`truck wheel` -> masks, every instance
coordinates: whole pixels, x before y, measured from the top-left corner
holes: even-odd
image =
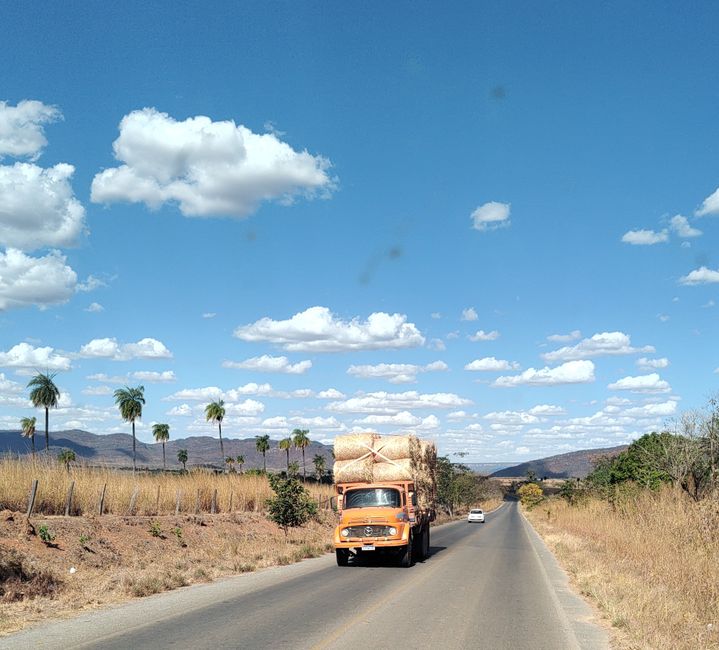
[[[403,568],[408,568],[412,565],[413,561],[413,548],[412,535],[410,535],[408,543],[404,548],[403,552],[401,552],[399,560],[399,565]]]
[[[423,537],[422,558],[423,560],[428,558],[430,554],[430,527],[428,523],[427,525]]]
[[[336,560],[338,566],[348,566],[350,553],[348,549],[338,548],[336,550]]]

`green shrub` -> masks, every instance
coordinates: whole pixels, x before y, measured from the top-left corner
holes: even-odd
[[[267,500],[268,518],[282,528],[286,535],[290,527],[302,526],[317,514],[317,506],[307,491],[296,478],[284,478],[274,475],[269,475],[269,482],[276,496]]]
[[[45,523],[39,527],[38,531],[38,535],[43,542],[47,544],[52,543],[55,538],[55,536]]]
[[[539,504],[544,498],[543,492],[541,487],[535,483],[528,483],[523,485],[518,489],[517,494],[519,495],[522,505],[530,509]]]

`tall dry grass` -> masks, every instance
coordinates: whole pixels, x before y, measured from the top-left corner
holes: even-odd
[[[613,507],[608,502],[593,499],[573,507],[557,497],[544,502],[528,513],[529,518],[571,575],[582,592],[597,604],[613,627],[615,647],[638,648],[669,648],[678,649],[719,648],[719,501],[712,498],[696,504],[678,491],[668,488],[658,493],[644,492]]]
[[[79,515],[97,514],[103,485],[107,485],[103,513],[119,515],[154,515],[175,513],[178,496],[180,501],[179,513],[210,512],[214,491],[217,490],[217,511],[222,512],[238,511],[257,512],[264,510],[265,500],[272,495],[267,478],[261,475],[242,475],[235,473],[218,475],[202,470],[194,470],[185,474],[171,473],[136,473],[108,468],[86,467],[77,464],[68,471],[54,460],[41,458],[34,461],[22,459],[0,459],[0,509],[23,511],[27,510],[30,488],[33,480],[37,479],[39,483],[34,512],[39,515],[63,515],[70,483],[74,481],[72,514]],[[312,496],[326,502],[333,493],[331,486],[308,483],[307,488]],[[134,492],[136,495],[132,513],[130,506]]]

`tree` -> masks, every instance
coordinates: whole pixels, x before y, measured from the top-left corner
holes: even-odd
[[[217,422],[218,426],[221,455],[222,460],[224,461],[224,450],[222,436],[221,423],[225,416],[224,400],[220,400],[212,402],[205,407],[206,421]]]
[[[318,482],[321,482],[325,471],[326,465],[326,461],[325,457],[320,454],[316,454],[313,458],[313,462]]]
[[[70,469],[70,463],[76,461],[76,456],[75,452],[69,449],[63,449],[58,455],[58,461],[64,464],[68,473],[69,473]]]
[[[256,450],[263,455],[263,471],[266,472],[266,453],[270,448],[270,439],[269,435],[257,435],[256,438]]]
[[[179,449],[177,453],[177,457],[178,461],[183,465],[183,471],[186,472],[186,464],[188,460],[188,453],[187,449]]]
[[[49,453],[49,408],[56,408],[61,394],[53,380],[56,375],[48,373],[39,373],[30,380],[27,387],[32,389],[30,393],[30,399],[34,407],[41,407],[45,409],[45,430],[46,452]]]
[[[292,434],[295,447],[301,449],[302,453],[302,460],[303,482],[307,481],[306,480],[305,448],[310,445],[311,442],[308,436],[310,430],[294,429]]]
[[[267,500],[268,518],[282,528],[286,536],[290,527],[301,526],[317,514],[317,506],[305,488],[293,477],[283,478],[276,475],[269,475],[270,488],[275,492],[275,496]]]
[[[287,469],[289,473],[290,459],[289,454],[293,444],[292,438],[288,437],[280,440],[278,446],[280,450],[285,450],[286,454]]]
[[[135,420],[141,418],[142,414],[142,408],[145,403],[144,392],[144,387],[140,386],[133,388],[127,386],[124,388],[115,390],[114,395],[115,402],[119,409],[123,420],[131,423],[132,427],[133,449],[133,472],[136,472],[136,447]]]
[[[537,483],[526,483],[519,488],[517,492],[520,498],[522,505],[530,509],[539,504],[544,498],[542,489]]]
[[[296,477],[299,473],[299,465],[297,461],[291,461],[293,462],[289,463],[287,471],[287,475],[291,477]]]
[[[165,443],[170,439],[169,430],[169,424],[157,423],[152,426],[152,433],[156,441],[162,443],[163,457],[163,471],[166,467]]]
[[[35,457],[35,448],[34,437],[36,430],[36,417],[25,417],[27,418],[22,418],[20,423],[21,427],[21,432],[22,436],[30,438],[31,442],[32,456]]]
[[[244,455],[239,455],[236,457],[236,461],[239,466],[239,473],[242,474],[242,468],[245,462],[245,458]]]
[[[235,462],[235,458],[231,456],[228,456],[225,460],[225,462],[229,468],[229,472],[231,473],[235,470],[233,470],[233,466]]]

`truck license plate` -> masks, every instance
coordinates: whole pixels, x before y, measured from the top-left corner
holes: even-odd
[[[373,545],[363,545],[361,548],[362,551],[373,551],[375,550],[375,546]]]

